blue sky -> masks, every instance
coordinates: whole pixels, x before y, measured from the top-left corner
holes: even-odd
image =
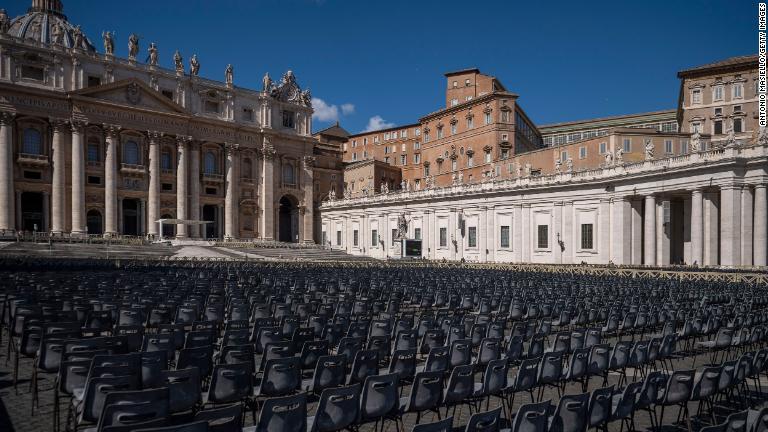
[[[199,56],[202,76],[223,80],[226,63],[234,64],[235,85],[259,89],[264,71],[276,78],[291,68],[303,88],[309,87],[316,100],[315,130],[338,121],[351,132],[359,132],[371,126],[407,124],[444,106],[444,72],[473,66],[500,79],[507,89],[520,95],[519,102],[537,124],[672,108],[676,106],[679,87],[676,71],[728,57],[756,52],[756,2],[743,0],[717,1],[496,1],[236,0],[140,0],[104,2],[65,0],[64,11],[72,23],[79,24],[101,52],[101,31],[117,31],[116,50],[118,56],[127,57],[127,36],[133,32],[141,35],[141,60],[150,41],[159,44],[161,63],[170,67],[174,50],[180,49],[186,66],[193,52]],[[4,5],[11,17],[23,13],[32,1],[14,0]]]

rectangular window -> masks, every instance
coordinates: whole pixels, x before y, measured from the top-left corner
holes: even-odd
[[[743,131],[743,126],[742,119],[740,118],[735,118],[733,121],[733,129],[734,133],[742,133]]]
[[[701,127],[699,122],[693,122],[691,125],[691,132],[693,133],[697,132],[701,132]]]
[[[453,98],[452,100],[451,98],[451,106],[454,106],[458,105],[458,100],[457,98]]]
[[[581,250],[589,250],[593,249],[593,224],[581,224]]]
[[[701,91],[700,89],[696,89],[692,91],[692,104],[701,104]]]
[[[672,154],[673,152],[673,144],[672,140],[665,140],[665,152],[668,154]]]
[[[473,248],[477,247],[477,228],[475,227],[468,227],[468,247]]]
[[[38,81],[44,81],[44,68],[28,65],[21,65],[21,74],[23,78],[30,79]]]
[[[418,153],[413,155],[414,163],[415,164],[419,164],[421,162],[420,157],[420,153],[419,155]]]
[[[321,243],[323,246],[327,244],[327,235],[326,231],[322,231],[321,239]]]
[[[384,162],[387,164],[391,163],[390,162],[390,158],[391,157],[387,156],[384,158]]]
[[[688,152],[688,141],[686,140],[681,140],[680,143],[680,150],[681,154],[687,154]]]
[[[404,166],[405,165],[407,164],[407,156],[405,155],[401,155],[400,158],[400,164]]]
[[[723,98],[723,86],[721,85],[717,85],[719,86],[715,86],[713,94],[713,100],[718,101],[722,100]]]
[[[473,167],[474,165],[473,158],[472,156],[468,156],[467,161],[467,167]]]
[[[98,162],[99,160],[99,148],[98,144],[89,144],[88,147],[88,161],[91,162]]]
[[[421,240],[421,228],[414,228],[414,239],[419,240]]]
[[[723,132],[723,123],[721,120],[718,120],[714,121],[714,134],[717,135],[722,134]]]
[[[587,155],[587,151],[586,147],[580,147],[579,152],[579,158],[581,159],[585,159]]]
[[[214,101],[205,101],[204,106],[205,112],[212,113],[219,113],[219,103]]]
[[[599,153],[601,154],[605,154],[607,150],[607,143],[603,142],[602,141],[599,145]]]
[[[294,128],[295,126],[294,119],[295,117],[293,112],[291,111],[283,111],[282,114],[282,123],[283,127],[288,128]]]
[[[743,94],[743,85],[740,83],[733,85],[733,99],[741,99]]]
[[[173,184],[171,183],[162,183],[161,185],[161,189],[164,191],[172,191],[173,189]]]
[[[623,141],[623,152],[626,153],[630,153],[631,151],[631,139],[627,138],[626,137]]]
[[[467,129],[472,129],[473,127],[473,117],[469,116],[471,117],[467,117]]]
[[[430,175],[430,166],[428,165],[427,164],[424,168],[424,176],[427,177]]]
[[[337,230],[336,233],[336,245],[339,246],[341,245],[342,236],[342,232],[339,230]]]
[[[509,248],[510,246],[510,226],[501,226],[500,229],[500,247],[503,248]]]
[[[253,121],[254,117],[254,113],[253,109],[249,108],[243,108],[242,117],[243,121]]]
[[[358,230],[353,230],[353,246],[357,247],[358,245],[359,238],[358,237],[359,235]]]
[[[161,93],[163,96],[170,100],[173,100],[173,91],[171,90],[162,90]]]
[[[97,176],[88,176],[88,183],[91,184],[101,184],[101,177]]]
[[[439,230],[439,246],[442,247],[447,247],[447,228],[443,227],[442,226]]]
[[[568,154],[566,151],[562,151],[560,154],[560,158],[561,162],[566,162],[568,159]]]
[[[438,127],[440,128],[437,128],[437,137],[438,139],[442,139],[444,136],[443,132],[443,128],[442,127]]]
[[[538,225],[537,230],[537,245],[538,249],[548,249],[549,245],[548,230],[548,225]]]
[[[378,231],[374,229],[374,230],[371,231],[371,245],[372,247],[376,247],[378,244]]]
[[[501,116],[501,122],[506,123],[510,122],[509,121],[509,112],[507,111],[502,111]]]
[[[457,133],[457,125],[456,123],[452,123],[451,126],[451,134],[454,135]]]
[[[491,124],[491,113],[489,112],[487,113],[485,113],[485,125],[487,125]]]
[[[733,113],[738,113],[742,112],[742,106],[740,105],[734,105],[733,108]]]
[[[90,87],[95,87],[101,85],[101,78],[97,76],[88,76],[88,82],[87,86]]]
[[[413,148],[415,150],[420,150],[420,142],[416,141],[415,143],[414,141]]]
[[[398,233],[398,229],[392,229],[391,232],[391,245],[395,246],[397,234]]]

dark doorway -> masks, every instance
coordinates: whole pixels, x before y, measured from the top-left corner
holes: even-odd
[[[686,227],[685,214],[685,204],[683,200],[679,199],[673,199],[670,203],[670,216],[669,225],[671,230],[670,235],[670,264],[684,264],[684,247],[686,239],[686,231],[690,232],[690,229]]]
[[[288,196],[283,196],[279,202],[279,241],[284,242],[298,242],[298,209],[294,199]]]
[[[47,228],[44,223],[45,216],[43,210],[43,194],[39,192],[22,192],[21,197],[22,229],[25,231],[47,231]]]
[[[137,236],[140,234],[139,205],[139,200],[135,199],[122,199],[123,231],[123,235]]]
[[[100,211],[96,210],[90,210],[87,214],[87,233],[99,235],[103,234],[102,215]]]
[[[204,205],[203,207],[202,218],[204,221],[211,222],[204,225],[204,231],[206,239],[217,238],[219,237],[218,228],[218,209],[216,205]]]
[[[169,223],[163,223],[162,228],[162,232],[161,234],[163,238],[171,238],[175,237],[175,231],[176,225]],[[167,214],[161,215],[161,219],[173,219],[172,215]]]

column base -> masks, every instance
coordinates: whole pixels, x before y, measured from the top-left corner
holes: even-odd
[[[103,235],[103,237],[108,239],[117,238],[118,234],[115,232],[105,232]]]

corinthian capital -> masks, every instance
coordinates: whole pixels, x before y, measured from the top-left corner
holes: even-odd
[[[162,132],[156,131],[147,131],[147,136],[150,142],[152,143],[156,143],[159,138],[163,135]]]
[[[119,125],[109,124],[103,124],[103,128],[105,135],[109,138],[115,138],[119,135],[121,128]]]
[[[67,130],[71,127],[70,121],[67,119],[57,118],[49,117],[49,122],[54,132],[59,133],[63,132]]]
[[[6,126],[11,124],[15,116],[15,113],[3,111],[0,111],[0,125]]]
[[[179,150],[184,150],[189,142],[191,142],[192,138],[191,136],[183,135],[177,135],[176,138],[177,146]]]
[[[239,149],[239,144],[235,143],[224,143],[224,147],[228,155],[236,153]]]
[[[89,124],[85,121],[77,120],[71,120],[70,125],[71,123],[71,132],[76,134],[80,134],[84,132],[84,128]]]

